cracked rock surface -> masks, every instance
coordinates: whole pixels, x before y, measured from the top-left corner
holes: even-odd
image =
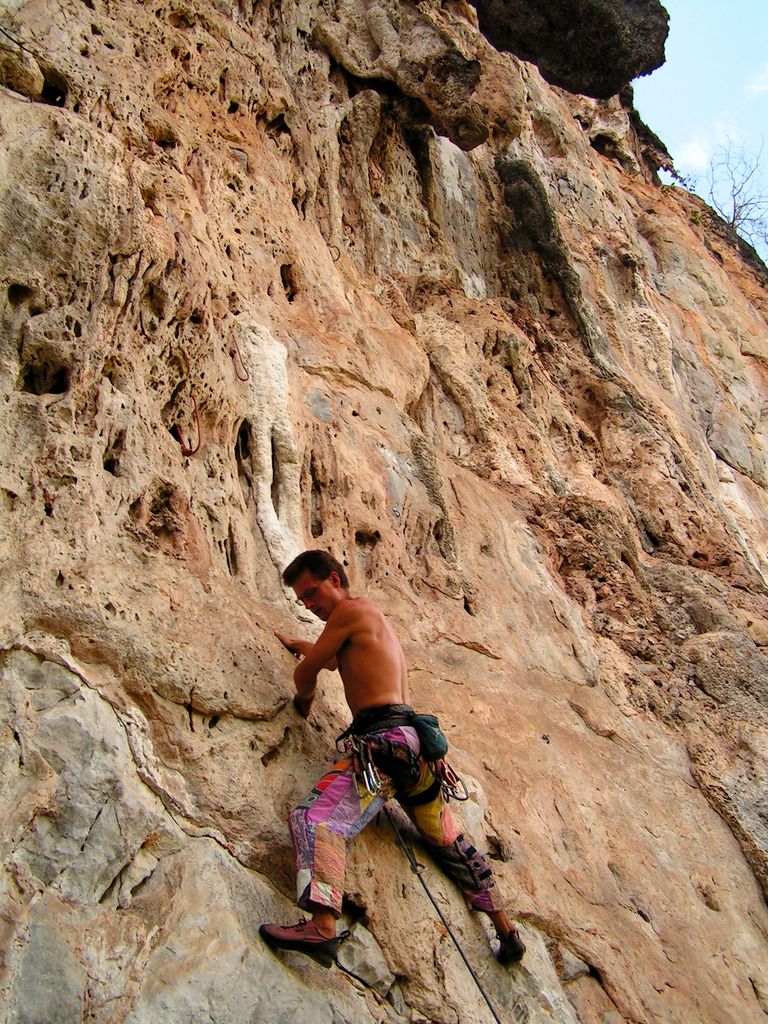
[[[0,12],[0,886],[0,1017],[12,1024],[383,1024],[486,1024],[489,1011],[382,820],[351,846],[344,920],[355,936],[329,972],[298,954],[273,954],[257,936],[263,920],[295,921],[288,813],[332,761],[334,738],[349,720],[337,680],[328,673],[308,723],[291,708],[293,662],[273,630],[310,637],[319,629],[283,590],[279,570],[303,547],[328,547],[347,564],[354,588],[382,605],[404,643],[415,705],[439,714],[471,798],[462,807],[469,837],[487,850],[528,949],[523,965],[505,970],[492,958],[493,934],[419,848],[429,884],[503,1019],[537,1024],[758,1024],[768,1017],[768,723],[768,307],[764,267],[743,262],[697,198],[655,182],[658,163],[624,94],[602,101],[549,87],[533,64],[493,49],[464,2],[17,0]]]

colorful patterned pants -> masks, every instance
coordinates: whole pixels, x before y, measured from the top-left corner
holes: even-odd
[[[419,755],[419,741],[415,729],[409,726],[398,726],[366,735],[374,764],[382,775],[383,791],[372,797],[356,780],[351,756],[343,758],[318,782],[309,795],[291,814],[289,820],[296,855],[298,903],[304,909],[327,908],[340,915],[344,886],[347,841],[359,833],[377,815],[390,795],[397,798],[442,867],[461,887],[470,908],[491,913],[502,908],[488,860],[468,842],[458,828],[437,784],[431,768]]]

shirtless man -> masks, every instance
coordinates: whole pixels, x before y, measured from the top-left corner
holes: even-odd
[[[417,732],[409,722],[414,712],[408,705],[407,667],[401,646],[381,611],[365,599],[351,596],[344,568],[326,552],[312,549],[297,557],[283,572],[283,581],[294,590],[297,600],[327,625],[315,644],[276,634],[285,647],[300,660],[294,672],[296,709],[306,719],[315,696],[318,674],[322,669],[339,670],[353,719],[348,752],[290,815],[290,826],[296,854],[298,905],[311,913],[311,919],[292,926],[262,925],[259,932],[271,947],[302,951],[329,967],[344,936],[336,937],[336,921],[341,913],[347,840],[360,832],[379,811],[388,795],[396,797],[448,874],[458,882],[470,907],[490,914],[500,940],[498,958],[503,964],[519,960],[526,949],[500,902],[489,863],[463,836],[442,796],[440,783],[428,762],[421,757]],[[380,793],[368,793],[356,777],[352,747],[362,742],[385,783]]]

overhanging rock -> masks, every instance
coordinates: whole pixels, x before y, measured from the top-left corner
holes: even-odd
[[[664,46],[668,32],[668,13],[657,0],[558,0],[545,4],[532,0],[477,0],[476,5],[481,31],[497,49],[511,52],[523,59],[535,63],[546,80],[572,92],[604,99],[616,94],[633,79],[649,73],[665,61]]]

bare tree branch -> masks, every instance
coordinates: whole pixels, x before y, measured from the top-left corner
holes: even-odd
[[[768,250],[768,184],[762,176],[764,139],[757,151],[750,151],[743,145],[730,140],[718,148],[712,158],[705,179],[708,200],[714,209],[733,230],[755,247],[764,252]]]

